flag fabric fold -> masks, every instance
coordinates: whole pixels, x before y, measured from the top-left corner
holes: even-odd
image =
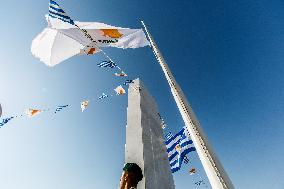
[[[169,137],[165,143],[167,148],[168,156],[170,163],[172,173],[176,172],[176,171],[180,170],[181,166],[186,154],[188,154],[188,153],[196,150],[190,137],[187,131],[186,127],[183,127],[181,131],[180,131],[174,136]]]

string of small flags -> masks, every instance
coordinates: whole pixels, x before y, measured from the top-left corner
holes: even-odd
[[[111,60],[104,60],[97,64],[98,67],[103,68],[116,68],[121,72],[119,73],[114,73],[114,76],[121,77],[128,77],[128,75],[116,64]],[[129,85],[133,83],[134,83],[134,81],[130,79],[128,79],[122,84],[125,85]],[[134,87],[130,86],[135,90],[141,90],[140,87]],[[118,87],[117,90],[122,91],[125,89],[121,89],[122,87],[121,85],[119,89]],[[120,91],[119,93],[121,93]]]
[[[97,64],[98,67],[103,68],[116,68],[121,72],[119,73],[114,73],[114,76],[121,77],[127,77],[128,75],[115,63],[110,59],[111,60],[104,60]],[[45,109],[43,110],[30,108],[25,111],[25,115],[31,118],[36,116],[44,112],[50,111],[52,109]],[[122,85],[117,86],[114,90],[116,93],[116,95],[122,95],[126,94],[126,92]],[[19,115],[21,116],[15,116],[3,119],[2,120],[0,123],[0,128],[2,127],[6,124],[11,120],[17,117],[21,117],[24,115]],[[81,110],[83,113],[88,106],[90,102],[90,100],[85,100],[80,103],[81,107]],[[54,113],[56,114],[64,109],[69,107],[70,105],[68,104],[66,105],[60,105],[56,107]],[[110,97],[110,95],[103,93],[97,98],[100,100]],[[135,82],[134,81],[129,79],[128,79],[122,84],[125,85],[129,85]],[[132,88],[135,90],[140,90],[140,88],[136,87]]]
[[[104,68],[110,67],[108,68],[115,68],[119,69],[120,73],[116,73],[113,75],[120,77],[127,77],[128,75],[116,64],[112,61],[111,60],[107,61],[102,61],[96,65],[99,67]],[[25,115],[31,118],[36,116],[44,112],[50,111],[52,109],[45,109],[43,110],[30,108],[25,111]],[[24,115],[20,115],[18,116],[14,116],[7,118],[2,119],[0,123],[0,128],[1,128],[13,119],[18,117],[22,117]],[[126,92],[122,85],[117,86],[114,90],[116,93],[116,95],[122,95],[126,94]],[[90,100],[85,100],[81,102],[81,110],[83,113],[88,106],[90,101]],[[56,107],[54,113],[56,114],[64,109],[69,107],[70,105],[68,104],[66,105],[60,105]],[[109,95],[104,93],[102,93],[102,95],[98,97],[99,100],[104,99],[109,97]],[[130,79],[128,79],[122,84],[125,85],[129,85],[133,83],[134,83],[134,81]],[[132,89],[136,90],[140,90],[140,88],[139,87],[135,87]]]
[[[54,114],[56,114],[67,108],[71,106],[70,104],[65,104],[67,105],[59,105],[54,108],[40,109],[30,108],[24,111],[24,114],[19,115],[1,119],[0,117],[0,128],[1,128],[13,119],[18,118],[16,117],[21,117],[25,115],[30,118],[34,117],[44,112],[48,112],[54,110]],[[90,101],[96,100],[100,100],[114,96],[104,93],[102,93],[99,97],[91,100],[84,100],[80,103],[81,111],[84,112],[87,108],[89,105]],[[117,96],[121,96],[126,94],[126,90],[121,86],[123,85],[120,85],[114,89],[115,92]],[[126,80],[126,82],[127,84],[134,83],[133,80]]]

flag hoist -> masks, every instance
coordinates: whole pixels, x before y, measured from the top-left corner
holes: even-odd
[[[143,25],[148,37],[154,54],[163,71],[171,89],[171,91],[181,114],[185,124],[190,134],[192,140],[208,178],[211,185],[213,189],[234,189],[234,187],[225,171],[214,152],[209,143],[204,133],[201,128],[199,123],[195,115],[186,98],[181,89],[175,80],[171,72],[162,55],[152,37],[143,21],[141,21]]]

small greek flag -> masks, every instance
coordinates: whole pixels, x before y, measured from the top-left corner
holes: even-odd
[[[126,80],[124,83],[124,85],[128,85],[132,83],[134,83],[134,81],[132,80]]]
[[[185,155],[184,159],[184,163],[187,164],[189,163],[189,160],[187,156]]]
[[[102,61],[96,65],[99,67],[108,67],[113,68],[118,66],[114,63],[115,62],[110,61]]]
[[[54,113],[60,112],[61,110],[69,106],[70,105],[65,105],[61,106],[57,106],[57,107]]]
[[[66,22],[70,24],[75,25],[74,21],[66,14],[64,10],[60,8],[60,6],[55,1],[51,0],[50,0],[49,7],[49,16],[53,18],[56,18],[64,22]]]
[[[168,140],[173,137],[172,133],[170,132],[166,134],[165,137],[167,140]]]
[[[99,99],[103,99],[108,97],[108,94],[107,96],[104,92],[99,98]]]
[[[6,118],[1,121],[3,122],[0,122],[0,128],[1,128],[6,124],[12,119],[15,117],[9,117],[11,118]]]
[[[165,142],[167,148],[168,156],[170,163],[172,173],[176,172],[177,171],[181,168],[181,166],[186,154],[188,154],[188,153],[196,150],[193,144],[192,140],[191,140],[186,128],[184,126],[183,129],[174,136],[170,138],[166,141]]]
[[[200,181],[193,183],[199,186],[202,184],[205,184],[203,180],[200,180]]]

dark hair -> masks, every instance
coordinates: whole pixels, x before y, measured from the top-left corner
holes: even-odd
[[[126,163],[123,169],[125,171],[133,173],[136,177],[137,181],[138,182],[142,180],[143,176],[141,168],[135,163]]]

